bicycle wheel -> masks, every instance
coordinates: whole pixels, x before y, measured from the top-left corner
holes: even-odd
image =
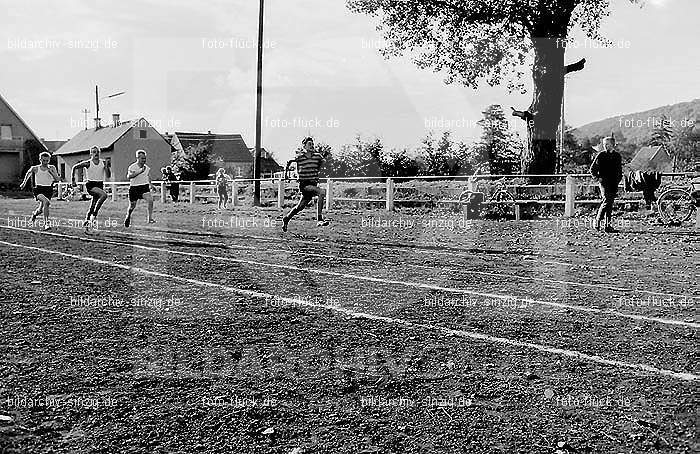
[[[471,199],[472,191],[463,191],[460,195],[458,201],[459,205],[463,207],[469,204]]]
[[[665,223],[676,224],[687,221],[693,214],[695,207],[691,195],[684,189],[677,188],[665,191],[659,198],[657,203],[658,207],[658,211],[661,218]]]
[[[494,195],[491,201],[492,210],[495,215],[500,218],[515,218],[515,208],[516,202],[514,196],[509,192],[505,190],[499,190]]]

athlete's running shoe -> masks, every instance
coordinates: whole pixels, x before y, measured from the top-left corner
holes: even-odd
[[[48,231],[51,230],[51,225],[48,223],[44,225],[44,231]]]
[[[327,226],[329,225],[329,221],[327,220],[321,220],[317,222],[317,225],[318,227]]]
[[[148,222],[149,224],[153,224],[156,223],[156,220],[152,219],[149,219]]]

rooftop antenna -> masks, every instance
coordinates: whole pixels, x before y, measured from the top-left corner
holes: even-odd
[[[125,93],[124,91],[119,92],[100,98],[99,97],[98,89],[98,85],[95,85],[95,102],[96,110],[95,125],[95,129],[99,129],[101,127],[100,123],[99,106],[99,99],[104,99],[113,98],[121,95]]]

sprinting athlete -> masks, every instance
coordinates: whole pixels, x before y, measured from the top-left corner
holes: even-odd
[[[147,155],[145,150],[140,149],[136,151],[136,161],[129,166],[127,172],[127,178],[130,182],[129,193],[129,207],[124,222],[124,226],[128,228],[131,222],[131,216],[137,204],[138,200],[145,199],[147,203],[148,217],[148,223],[153,223],[157,222],[153,218],[153,198],[151,192],[153,188],[150,176],[150,167],[146,165]]]
[[[49,164],[51,155],[47,152],[43,152],[39,154],[40,165],[31,166],[20,185],[20,189],[24,189],[33,175],[33,194],[38,203],[37,208],[32,212],[31,221],[33,224],[38,215],[43,212],[44,224],[44,230],[50,230],[49,213],[50,202],[53,192],[53,184],[61,180],[55,166]]]
[[[215,180],[217,189],[218,197],[218,210],[225,209],[228,202],[228,194],[227,187],[229,179],[225,172],[225,168],[221,168],[217,170]]]
[[[86,233],[88,233],[90,225],[96,221],[99,210],[107,198],[107,194],[104,190],[104,180],[111,177],[111,168],[110,161],[100,159],[100,148],[94,145],[90,150],[90,159],[78,163],[73,166],[71,172],[72,187],[76,188],[75,171],[78,169],[86,169],[87,176],[86,191],[93,197],[83,225]]]
[[[288,214],[283,217],[283,231],[287,231],[289,221],[298,213],[304,209],[315,195],[317,198],[317,226],[328,226],[328,221],[323,219],[322,212],[324,201],[324,192],[318,187],[319,171],[324,161],[326,156],[316,151],[314,147],[314,143],[312,137],[308,137],[302,140],[302,144],[303,150],[300,149],[295,159],[288,161],[285,171],[286,174],[292,162],[297,162],[297,168],[299,187],[302,197],[298,203]]]

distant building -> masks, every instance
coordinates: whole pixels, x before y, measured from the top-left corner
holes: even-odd
[[[65,140],[46,140],[42,138],[41,141],[43,144],[51,154],[53,154],[62,146],[69,141]]]
[[[31,165],[38,164],[38,162],[28,162],[32,160],[25,152],[25,142],[28,140],[35,140],[39,145],[40,151],[46,151],[46,147],[38,137],[4,98],[0,94],[0,183],[16,183],[21,177],[21,173],[25,165]]]
[[[629,170],[636,170],[658,172],[669,172],[673,171],[673,160],[664,147],[660,146],[645,146],[640,149],[628,165]]]
[[[151,178],[157,181],[161,176],[160,169],[170,164],[171,160],[171,146],[167,140],[143,118],[121,122],[118,114],[113,114],[113,123],[109,126],[83,130],[57,150],[55,154],[58,158],[58,169],[61,176],[69,180],[72,166],[81,161],[89,158],[89,149],[95,145],[101,148],[103,158],[111,157],[112,176],[111,181],[127,182],[126,175],[128,166],[135,161],[135,150],[144,149],[147,153],[147,165],[152,169]]]
[[[225,168],[229,175],[242,178],[252,178],[253,170],[254,149],[249,148],[240,134],[215,134],[210,131],[206,133],[176,132],[172,134],[171,144],[176,151],[182,152],[201,143],[211,145],[212,156],[215,160],[211,167],[210,174],[215,172],[219,168]],[[261,177],[270,177],[282,168],[264,148],[261,152]]]
[[[263,147],[261,150],[261,178],[270,178],[279,172],[284,170],[284,167],[280,165],[268,151]],[[253,166],[253,162],[255,154],[255,148],[249,148],[250,157],[251,161],[250,166],[250,174],[252,178]]]

